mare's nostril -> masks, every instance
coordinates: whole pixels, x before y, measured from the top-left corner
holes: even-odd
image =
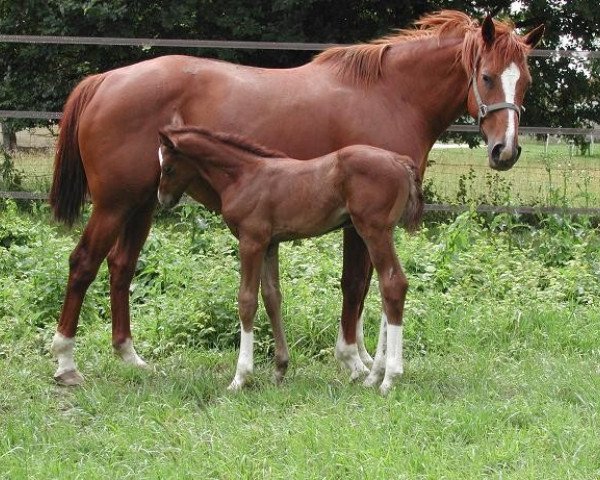
[[[497,143],[493,148],[491,153],[492,159],[492,160],[496,162],[500,160],[500,155],[504,148],[504,144],[500,143]]]

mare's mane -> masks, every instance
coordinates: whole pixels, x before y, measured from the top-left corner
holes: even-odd
[[[187,134],[189,133],[202,136],[218,143],[233,147],[258,156],[268,158],[288,158],[286,154],[276,150],[268,148],[252,141],[242,135],[224,132],[213,131],[202,127],[194,126],[171,127],[170,132],[177,134]]]
[[[367,86],[383,77],[383,62],[385,52],[394,45],[431,38],[463,38],[463,44],[457,60],[461,62],[469,76],[473,70],[476,59],[483,46],[478,21],[459,11],[443,10],[425,15],[413,23],[414,28],[401,29],[392,34],[374,40],[369,43],[329,48],[316,56],[312,62],[331,65],[341,77],[357,84]],[[496,35],[494,46],[495,57],[493,61],[501,65],[512,59],[524,58],[530,48],[514,32],[513,23],[494,20]]]

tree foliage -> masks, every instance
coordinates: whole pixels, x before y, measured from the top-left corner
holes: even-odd
[[[598,48],[600,10],[588,0],[562,1],[522,0],[522,11],[510,14],[511,1],[490,2],[474,0],[435,1],[379,0],[226,0],[182,0],[178,2],[109,0],[20,0],[0,0],[0,33],[11,34],[239,40],[353,43],[371,39],[407,25],[423,13],[443,8],[459,9],[479,18],[491,10],[527,25],[523,32],[542,22],[547,26],[543,48],[558,48],[567,37],[580,49]],[[205,49],[190,50],[140,47],[0,43],[0,71],[3,77],[0,92],[0,110],[60,110],[69,92],[85,75],[114,68],[167,53],[183,53],[213,57],[254,65],[280,67],[299,65],[309,60],[315,52]],[[600,96],[599,61],[585,63],[579,66],[571,59],[531,58],[534,83],[527,100],[527,110],[523,118],[524,125],[579,126],[599,121],[597,100]],[[30,126],[41,121],[11,121],[12,128]]]

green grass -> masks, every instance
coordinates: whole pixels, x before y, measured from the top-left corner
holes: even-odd
[[[564,206],[594,208],[600,205],[600,153],[597,147],[594,156],[581,156],[576,148],[570,153],[569,146],[563,143],[550,145],[546,154],[543,144],[532,140],[521,139],[522,153],[518,162],[511,170],[503,172],[495,172],[488,167],[487,148],[483,147],[473,149],[463,148],[433,149],[429,157],[430,164],[425,175],[426,183],[439,202],[464,203],[474,200],[483,203],[496,204]]]
[[[234,395],[225,390],[235,370],[237,335],[235,296],[238,280],[236,244],[219,219],[187,204],[173,216],[160,216],[142,253],[132,291],[133,326],[137,349],[154,367],[149,373],[124,366],[111,354],[106,268],[88,294],[77,339],[76,358],[87,382],[80,388],[58,388],[51,378],[56,365],[47,350],[55,328],[67,271],[67,257],[78,235],[49,224],[46,207],[27,215],[10,203],[1,203],[0,214],[0,478],[357,478],[446,478],[587,479],[600,477],[600,308],[600,234],[591,225],[550,216],[533,229],[503,214],[487,223],[469,212],[450,222],[426,226],[414,237],[398,232],[397,246],[411,285],[406,307],[405,374],[389,397],[348,382],[348,374],[332,359],[340,305],[341,238],[338,232],[319,239],[283,245],[281,253],[285,322],[292,355],[290,371],[282,387],[272,386],[271,339],[263,310],[258,316],[256,371],[249,389]],[[379,302],[375,283],[367,301],[366,342],[372,352],[377,339]]]

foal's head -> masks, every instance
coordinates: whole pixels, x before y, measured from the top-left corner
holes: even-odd
[[[158,199],[161,205],[166,208],[170,208],[178,203],[181,197],[191,182],[196,173],[193,164],[181,150],[177,148],[173,136],[173,132],[168,129],[159,131],[160,143],[158,153],[161,173],[158,191]]]
[[[527,64],[527,54],[540,40],[544,30],[543,24],[522,37],[513,32],[512,25],[494,21],[488,14],[481,27],[464,40],[469,48],[463,50],[463,63],[471,76],[467,101],[467,107],[470,115],[478,121],[481,132],[487,142],[490,167],[499,170],[506,170],[512,167],[519,158],[521,148],[518,144],[518,128],[524,95],[531,82],[531,78]]]

